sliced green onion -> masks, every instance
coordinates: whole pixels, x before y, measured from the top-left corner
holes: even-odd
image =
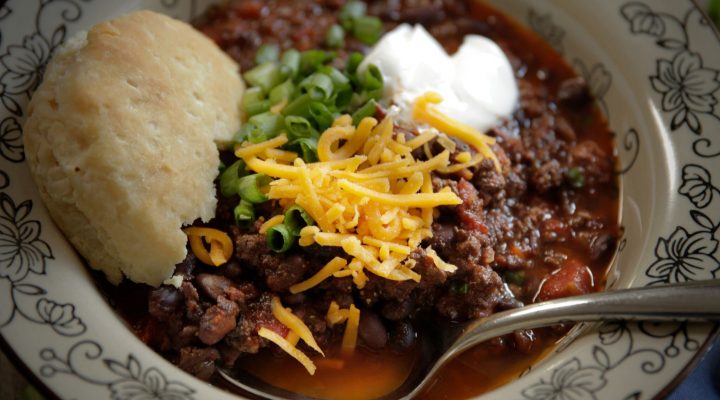
[[[249,143],[255,144],[263,142],[267,140],[271,139],[268,133],[260,129],[248,124],[251,129],[248,130],[247,138],[246,138]]]
[[[244,73],[243,76],[246,81],[252,86],[256,86],[262,88],[267,93],[275,86],[282,82],[283,78],[280,68],[277,64],[268,61],[267,63],[261,64]]]
[[[325,41],[328,47],[333,48],[339,48],[344,47],[345,43],[345,31],[342,26],[336,24],[331,26],[327,32],[326,36]]]
[[[525,283],[526,279],[524,271],[509,271],[509,270],[504,272],[503,276],[504,276],[506,282],[518,285],[521,285]]]
[[[288,138],[291,142],[296,139],[304,138],[317,137],[318,133],[311,124],[306,118],[294,115],[289,116],[285,117],[285,126],[288,132]]]
[[[272,180],[272,178],[263,174],[253,174],[251,175],[243,176],[237,180],[237,193],[242,199],[254,204],[262,203],[268,200],[266,196],[262,193],[262,188],[268,185]]]
[[[296,205],[294,205],[288,209],[285,213],[284,220],[283,222],[286,226],[291,234],[295,236],[299,236],[300,230],[307,226],[313,225],[314,221],[310,215],[302,208]]]
[[[300,83],[300,87],[314,100],[326,100],[332,96],[334,86],[331,78],[325,74],[319,73],[314,73],[306,78]]]
[[[285,100],[290,100],[295,91],[295,86],[291,80],[288,80],[273,88],[270,92],[269,96],[269,100],[271,104],[275,105]]]
[[[263,88],[257,87],[252,87],[247,89],[246,89],[243,95],[242,102],[243,106],[246,107],[251,104],[261,101],[265,99],[265,94],[262,89]]]
[[[348,75],[353,75],[356,73],[359,66],[364,59],[364,54],[357,52],[353,52],[348,58],[345,69]]]
[[[339,111],[345,111],[351,103],[354,92],[350,83],[345,85],[337,86],[333,95],[331,99],[332,100],[331,104],[334,104],[336,109]]]
[[[236,225],[243,227],[250,225],[255,219],[254,207],[253,204],[243,199],[241,199],[238,205],[234,208],[233,212]]]
[[[334,85],[346,85],[350,83],[349,78],[338,69],[330,66],[322,66],[317,69],[317,72],[328,76],[332,81]]]
[[[315,121],[319,131],[323,132],[332,125],[335,118],[333,114],[326,105],[321,102],[317,101],[312,101],[309,106],[309,112],[313,120]]]
[[[235,145],[240,144],[246,140],[247,140],[248,133],[250,132],[249,126],[248,124],[244,124],[240,130],[234,134],[234,135],[231,141],[233,145]]]
[[[270,100],[266,99],[261,101],[250,104],[245,107],[246,114],[249,116],[253,116],[259,114],[269,111],[273,104],[272,104]]]
[[[229,197],[237,194],[238,188],[238,180],[245,175],[246,175],[245,164],[242,160],[236,160],[230,167],[226,168],[220,176],[220,187],[222,195],[226,197]]]
[[[362,16],[354,19],[352,30],[353,36],[361,42],[367,45],[372,45],[376,43],[382,35],[383,29],[382,21],[378,18],[373,16]]]
[[[300,153],[301,157],[305,162],[310,163],[318,161],[317,152],[317,139],[313,137],[314,138],[304,138],[296,139],[288,145],[295,150]]]
[[[301,58],[300,52],[294,49],[289,49],[283,53],[280,63],[281,63],[281,69],[284,75],[293,78],[298,74],[300,70]]]
[[[576,188],[580,188],[584,187],[585,181],[584,175],[580,169],[576,167],[573,167],[568,169],[565,173],[565,177],[567,181],[572,187]]]
[[[369,64],[365,70],[360,77],[360,83],[363,89],[371,91],[374,90],[383,88],[383,77],[380,71],[377,66],[373,64]]]
[[[304,74],[308,74],[314,71],[320,66],[329,61],[335,58],[336,54],[333,52],[327,52],[320,50],[308,50],[301,53],[300,58],[301,72]]]
[[[368,101],[373,100],[379,101],[382,97],[382,89],[377,89],[372,91],[363,91],[359,93],[354,93],[352,97],[351,104],[351,108],[355,109],[360,107],[368,102]]]
[[[248,120],[248,123],[260,130],[269,138],[277,136],[284,127],[284,119],[282,115],[269,112],[265,112],[260,114],[255,115]]]
[[[269,101],[266,101],[264,92],[262,88],[258,87],[253,87],[247,89],[244,94],[242,100],[242,106],[246,113],[250,116],[264,112],[268,110],[271,105]]]
[[[366,3],[359,1],[350,1],[344,5],[340,11],[339,15],[339,19],[342,25],[346,29],[352,29],[355,20],[365,15],[366,11]]]
[[[278,61],[279,57],[279,49],[278,45],[274,44],[262,44],[258,49],[256,53],[255,60],[256,64],[259,65],[268,62],[274,62]]]
[[[371,99],[355,111],[352,115],[353,125],[357,126],[364,118],[374,116],[376,112],[376,108],[377,102],[373,99]]]
[[[291,115],[295,115],[304,117],[309,119],[310,115],[309,106],[312,100],[308,94],[303,94],[292,101],[284,108],[281,113],[286,116]]]
[[[275,252],[280,253],[288,251],[293,245],[296,238],[292,235],[287,227],[283,224],[278,224],[268,229],[265,234],[268,247]]]

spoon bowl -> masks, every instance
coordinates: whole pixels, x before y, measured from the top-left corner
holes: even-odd
[[[429,384],[441,367],[460,354],[473,346],[489,339],[523,329],[537,328],[567,323],[614,320],[673,321],[720,321],[720,279],[669,285],[617,290],[552,300],[504,311],[464,324],[457,324],[444,328],[433,343],[424,340],[420,358],[403,384],[378,400],[406,400],[414,398]],[[313,398],[279,388],[261,380],[244,371],[220,369],[220,376],[228,383],[242,392],[259,398],[275,400],[286,399],[311,399]]]

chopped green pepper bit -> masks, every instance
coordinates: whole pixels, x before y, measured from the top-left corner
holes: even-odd
[[[584,187],[585,182],[585,178],[582,171],[577,167],[573,167],[568,169],[565,173],[565,177],[567,181],[572,187],[576,188],[580,188]]]
[[[450,286],[450,292],[454,294],[467,294],[469,291],[469,285],[467,282],[457,281],[453,281]]]
[[[509,270],[504,272],[505,281],[516,285],[522,285],[524,284],[526,279],[525,274],[525,272],[521,270],[519,271],[509,271]]]

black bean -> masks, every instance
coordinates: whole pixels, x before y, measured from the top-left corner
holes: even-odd
[[[388,336],[387,331],[380,318],[373,312],[365,309],[361,314],[358,332],[360,337],[366,345],[372,348],[377,349],[383,348],[387,344]]]
[[[395,325],[392,331],[390,340],[393,345],[398,347],[401,349],[407,349],[413,346],[417,339],[417,333],[414,327],[408,322],[400,322]]]
[[[213,300],[217,299],[218,296],[224,295],[227,289],[233,284],[231,280],[221,275],[217,275],[205,273],[201,273],[196,278],[196,282],[198,287],[202,292],[204,294]]]
[[[183,297],[176,288],[169,286],[163,286],[150,292],[148,308],[149,314],[160,320],[168,320],[175,312]]]

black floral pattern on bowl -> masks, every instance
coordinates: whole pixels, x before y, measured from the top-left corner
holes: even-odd
[[[662,94],[662,111],[674,113],[670,124],[671,130],[677,130],[681,125],[686,125],[698,135],[703,131],[697,114],[707,114],[714,115],[715,106],[718,102],[714,94],[720,86],[717,70],[703,68],[702,60],[699,54],[685,50],[678,53],[672,60],[660,59],[657,63],[657,74],[651,77],[652,86],[657,92]]]
[[[693,164],[688,164],[683,167],[682,172],[682,184],[679,189],[679,193],[687,198],[692,202],[694,206],[701,209],[706,207],[712,202],[714,194],[720,192],[720,190],[712,184],[710,172],[705,168],[699,165]]]
[[[45,363],[40,369],[40,373],[43,377],[50,378],[58,374],[68,374],[94,385],[103,385],[107,387],[112,400],[191,400],[195,391],[187,385],[181,382],[168,380],[165,374],[159,369],[155,367],[144,369],[136,357],[130,353],[124,362],[109,358],[103,358],[103,347],[94,340],[83,340],[73,345],[64,357],[58,356],[54,349],[48,348],[41,350],[40,357]]]

